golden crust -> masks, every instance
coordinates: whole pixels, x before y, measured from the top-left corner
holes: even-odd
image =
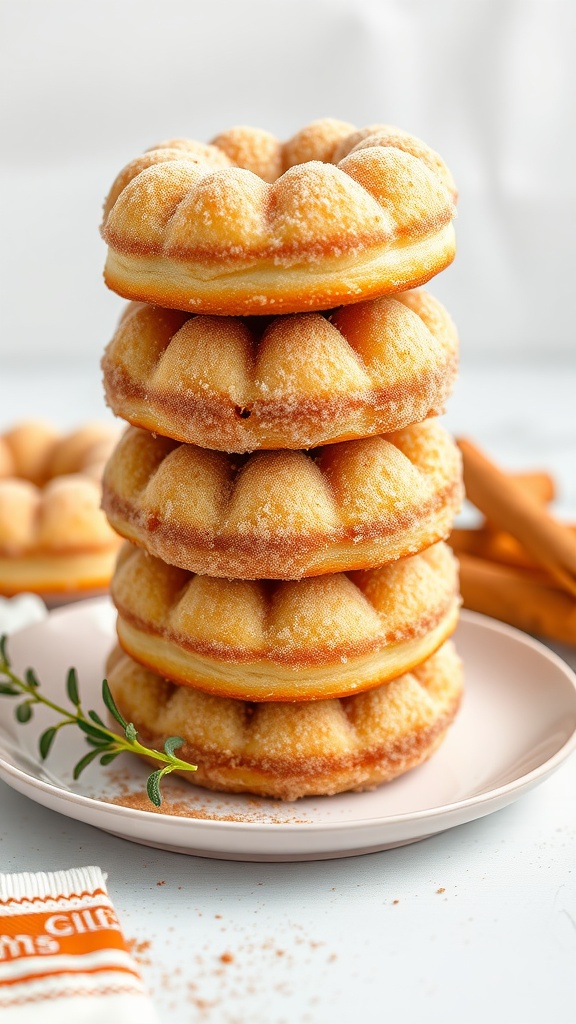
[[[102,361],[107,402],[115,413],[133,424],[181,441],[228,452],[310,447],[397,430],[441,411],[454,383],[457,366],[457,335],[452,321],[440,303],[422,290],[343,307],[327,317],[318,313],[297,314],[263,321],[202,315],[189,318],[183,313],[134,303],[127,307]]]
[[[358,133],[352,125],[328,119],[310,124],[284,145],[261,130],[240,127],[218,136],[210,146],[184,139],[170,140],[131,162],[116,179],[106,202],[102,232],[109,249],[105,272],[106,284],[123,296],[166,307],[224,315],[298,312],[328,308],[421,285],[452,262],[455,246],[452,225],[455,193],[451,176],[440,157],[421,141],[397,129],[379,125],[373,134]]]
[[[343,695],[376,686],[428,658],[455,629],[459,606],[457,563],[446,544],[439,543],[420,554],[378,569],[326,575],[290,582],[229,580],[187,573],[128,545],[121,551],[110,592],[119,613],[118,634],[122,646],[136,660],[178,682],[222,696],[262,701],[310,700]]]
[[[117,437],[117,431],[102,424],[89,424],[67,435],[61,435],[50,426],[36,421],[28,421],[17,426],[0,437],[0,594],[12,594],[27,590],[43,594],[84,589],[92,590],[106,585],[110,577],[119,540],[100,509],[102,469]]]
[[[63,597],[70,599],[81,596],[91,596],[107,589],[115,567],[119,538],[115,538],[109,545],[101,550],[57,553],[36,551],[18,557],[0,556],[0,595],[11,596],[24,592],[38,593],[47,601]]]
[[[367,126],[341,138],[332,152],[330,159],[332,163],[338,163],[351,152],[356,152],[374,145],[393,147],[401,150],[421,160],[442,180],[447,190],[456,201],[457,197],[456,185],[450,171],[438,153],[433,150],[423,142],[404,130],[390,125],[380,123]]]
[[[310,452],[279,451],[234,457],[128,428],[106,466],[103,483],[103,506],[111,524],[119,533],[165,561],[197,573],[240,579],[282,578],[288,579],[380,565],[419,551],[447,536],[462,498],[460,454],[449,435],[433,418],[392,434],[326,446]]]
[[[462,691],[462,666],[450,642],[415,670],[377,688],[348,698],[293,704],[258,704],[210,696],[186,687],[177,686],[139,666],[117,648],[108,659],[108,681],[120,712],[136,726],[141,741],[160,750],[169,735],[179,735],[185,740],[177,755],[199,767],[195,773],[182,773],[188,782],[215,790],[250,793],[287,800],[371,788],[424,762],[441,742],[458,709]]]

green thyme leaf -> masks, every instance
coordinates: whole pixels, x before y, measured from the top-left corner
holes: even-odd
[[[41,734],[39,741],[39,750],[42,761],[46,759],[52,746],[57,733],[57,727],[50,727]]]
[[[176,749],[178,749],[184,745],[184,739],[180,737],[176,736],[171,736],[165,741],[164,746],[164,751],[168,756],[172,758]]]
[[[19,705],[15,708],[15,716],[18,722],[22,724],[27,723],[31,719],[33,714],[31,705],[27,702]]]
[[[95,737],[86,735],[85,737],[86,743],[90,746],[103,750],[108,748],[112,742],[110,738],[102,739],[104,738],[95,738]]]
[[[123,751],[119,750],[114,750],[109,752],[102,755],[100,759],[100,764],[105,766],[113,761]]]
[[[28,668],[25,673],[25,679],[28,686],[34,689],[38,688],[40,685],[36,675],[32,669]]]
[[[147,793],[148,797],[154,805],[158,807],[161,806],[162,799],[160,789],[160,779],[162,775],[162,770],[157,770],[148,777],[147,784]]]
[[[126,723],[125,734],[129,742],[133,742],[136,741],[138,733],[133,723]]]
[[[9,683],[0,683],[0,695],[11,696],[21,695],[22,691]]]
[[[105,724],[100,716],[93,710],[89,710],[88,715],[91,720],[101,726],[105,728]]]
[[[94,759],[100,755],[100,750],[92,750],[77,762],[73,771],[73,776],[74,780],[77,780],[82,772]]]
[[[107,680],[103,680],[102,685],[102,697],[106,706],[115,719],[126,729],[128,723],[126,721],[121,714],[117,707],[109,687]]]
[[[0,657],[5,666],[8,668],[10,667],[10,663],[7,652],[7,644],[8,638],[7,634],[3,634],[0,638]]]
[[[77,719],[78,727],[87,735],[95,739],[108,741],[109,737],[105,731],[96,727],[89,722],[83,719]]]
[[[66,687],[69,700],[78,708],[80,704],[80,700],[78,688],[77,674],[75,668],[70,668],[67,675]]]

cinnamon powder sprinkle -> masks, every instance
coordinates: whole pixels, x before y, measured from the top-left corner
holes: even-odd
[[[151,948],[151,941],[147,940],[127,939],[127,946],[136,961],[142,966],[149,966],[152,962],[151,957],[147,955]]]
[[[257,821],[281,825],[288,823],[293,824],[306,824],[309,819],[293,817],[288,818],[284,815],[276,817],[267,810],[260,817],[256,817],[253,812],[248,814],[236,813],[225,814],[220,812],[213,812],[190,801],[180,800],[174,800],[164,796],[161,807],[157,807],[150,802],[145,793],[139,793],[125,792],[109,801],[114,804],[133,809],[171,816],[175,816],[200,820],[224,821],[244,823]],[[258,806],[256,801],[250,801],[250,804]]]

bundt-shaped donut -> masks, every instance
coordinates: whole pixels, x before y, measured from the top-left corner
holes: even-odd
[[[462,666],[450,641],[416,669],[370,691],[340,699],[296,703],[255,703],[212,696],[171,682],[143,668],[117,648],[111,653],[107,668],[109,685],[121,713],[136,726],[141,742],[160,751],[169,735],[178,735],[185,740],[177,756],[198,766],[197,771],[181,773],[188,782],[215,790],[250,793],[287,800],[308,796],[366,789],[393,778],[423,762],[439,746],[458,709],[462,691]]]
[[[128,306],[102,360],[107,401],[115,413],[135,425],[183,441],[218,450],[242,452],[264,449],[304,448],[397,430],[443,410],[443,405],[453,385],[457,368],[457,336],[453,323],[441,304],[421,289],[339,308],[330,316],[308,313],[257,320],[200,315],[189,317],[180,312],[135,303]]]
[[[294,451],[259,452],[248,456],[234,456],[180,443],[131,427],[125,432],[108,463],[103,478],[103,506],[112,526],[122,535],[167,562],[198,573],[237,579],[292,578],[374,566],[417,552],[448,535],[462,496],[459,452],[451,438],[435,419],[430,419],[395,433],[321,447],[309,453]]]
[[[209,145],[186,139],[168,140],[134,160],[116,178],[106,202],[102,232],[109,249],[104,276],[108,286],[125,297],[193,312],[236,315],[323,310],[375,296],[389,294],[424,283],[449,264],[454,256],[455,185],[442,159],[423,142],[398,129],[380,125],[357,131],[353,125],[328,119],[310,124],[284,145],[264,131],[240,126],[220,135]]]
[[[53,428],[41,422],[27,421],[0,436],[0,594],[10,595],[26,590],[46,595],[74,591],[98,589],[107,585],[111,575],[119,542],[100,508],[102,469],[117,437],[117,429],[101,424],[89,424],[67,435],[61,435]]]
[[[447,545],[440,543],[417,555],[377,569],[319,576],[297,581],[232,580],[196,575],[169,565],[129,545],[121,553],[110,591],[119,613],[118,634],[122,646],[134,659],[174,680],[217,695],[257,701],[278,700],[311,700],[345,695],[382,684],[427,659],[455,629],[459,607],[457,562]]]

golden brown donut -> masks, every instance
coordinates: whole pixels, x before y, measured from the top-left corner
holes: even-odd
[[[419,667],[380,687],[346,698],[293,704],[281,703],[258,704],[211,696],[171,682],[141,667],[117,648],[111,653],[107,668],[109,685],[121,713],[137,727],[140,742],[160,751],[169,735],[178,735],[185,740],[177,755],[198,766],[198,771],[181,773],[188,782],[214,790],[251,793],[290,801],[305,796],[330,795],[349,790],[365,790],[392,779],[426,760],[439,746],[459,707],[463,684],[462,665],[450,641]]]
[[[100,509],[102,469],[117,437],[117,429],[101,424],[89,424],[67,435],[60,435],[52,426],[36,421],[25,421],[0,437],[0,594],[10,595],[29,590],[47,597],[59,594],[73,596],[81,591],[89,591],[107,586],[114,566],[119,540]]]
[[[167,562],[198,573],[237,579],[294,578],[379,565],[416,552],[447,536],[462,499],[460,454],[451,438],[435,419],[431,419],[394,433],[322,447],[311,452],[293,451],[258,452],[249,456],[233,456],[181,443],[134,428],[127,429],[107,464],[103,480],[103,507],[115,531]]]
[[[231,452],[308,447],[393,431],[442,411],[457,371],[457,335],[452,321],[440,303],[421,289],[340,308],[331,315],[308,313],[258,320],[187,314],[134,303],[127,307],[102,361],[107,402],[115,413],[133,424],[184,442]]]
[[[167,564],[128,544],[121,553],[111,587],[111,595],[119,613],[118,634],[121,645],[134,659],[176,681],[221,696],[260,701],[314,700],[342,696],[379,685],[427,659],[450,635],[456,626],[459,606],[457,562],[447,545],[440,542],[422,553],[378,569],[326,575],[296,581],[232,580],[196,575]]]
[[[126,297],[190,312],[237,315],[323,310],[421,285],[453,261],[455,246],[453,226],[455,191],[453,180],[443,161],[425,143],[394,127],[376,125],[371,135],[347,123],[327,119],[310,124],[285,144],[261,130],[241,126],[221,134],[208,146],[192,140],[172,139],[153,148],[127,165],[115,180],[105,205],[102,233],[109,248],[104,277],[109,287]]]

